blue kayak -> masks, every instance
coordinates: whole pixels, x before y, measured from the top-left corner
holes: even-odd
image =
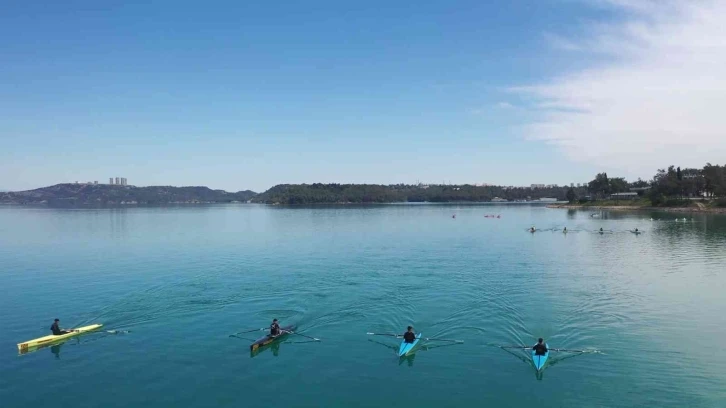
[[[422,333],[420,333],[416,335],[416,341],[415,339],[413,343],[407,343],[404,341],[401,343],[398,354],[400,358],[409,354],[419,342],[422,335]]]
[[[536,355],[534,350],[531,350],[532,358],[535,367],[539,372],[544,366],[548,358],[550,351],[549,352],[549,347],[547,343],[545,343],[545,347],[546,346],[548,350],[545,354],[546,355]]]

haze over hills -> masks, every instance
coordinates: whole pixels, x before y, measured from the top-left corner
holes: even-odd
[[[34,204],[60,206],[113,205],[132,205],[139,204],[144,205],[186,203],[219,203],[246,202],[257,194],[252,191],[227,192],[222,190],[213,190],[206,187],[184,187],[158,186],[140,187],[125,185],[87,184],[57,184],[57,185],[26,191],[0,193],[0,204],[20,204],[30,205]]]

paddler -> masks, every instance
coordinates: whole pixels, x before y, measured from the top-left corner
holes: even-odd
[[[601,233],[605,232],[604,231],[602,227],[599,229],[600,234]]]
[[[567,233],[567,228],[565,227],[564,226],[563,233]]]
[[[531,348],[535,351],[535,355],[541,356],[545,355],[548,351],[548,349],[545,343],[544,342],[543,338],[538,338],[538,343],[534,346]]]
[[[52,331],[53,335],[61,335],[69,333],[71,331],[63,330],[59,327],[59,324],[60,320],[56,318],[50,329]]]
[[[529,229],[529,233],[530,232],[534,233],[536,230],[537,229],[533,226]]]
[[[274,318],[270,327],[270,336],[274,337],[279,336],[282,332],[282,331],[278,323],[278,319]]]
[[[403,336],[405,344],[406,343],[413,343],[416,339],[416,335],[414,331],[413,330],[413,326],[408,326],[406,331]]]

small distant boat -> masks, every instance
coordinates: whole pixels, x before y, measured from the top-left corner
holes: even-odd
[[[542,370],[542,369],[545,365],[547,361],[549,354],[550,353],[548,344],[545,344],[548,350],[544,355],[536,355],[535,349],[531,351],[533,363],[538,372]]]
[[[421,339],[422,333],[418,333],[416,336],[416,341],[415,339],[413,343],[406,343],[404,339],[401,344],[398,353],[399,357],[402,357],[407,355],[414,349]]]
[[[92,325],[86,326],[70,330],[69,333],[58,335],[49,335],[17,344],[19,353],[23,354],[38,348],[58,343],[65,340],[96,330],[102,327],[102,324],[94,324]]]

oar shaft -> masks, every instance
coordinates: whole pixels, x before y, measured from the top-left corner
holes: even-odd
[[[244,331],[238,332],[234,334],[238,334],[249,333],[259,331],[269,330],[269,328],[261,328],[259,329],[255,329]]]
[[[365,334],[369,335],[386,336],[394,337],[398,338],[403,336],[396,334],[380,333],[376,333],[368,332]]]
[[[425,340],[435,341],[454,342],[458,343],[462,343],[465,341],[461,340],[451,339],[431,338],[425,338]]]
[[[309,336],[299,333],[292,331],[290,331],[286,333],[288,333],[300,336],[311,339],[315,341],[320,341],[320,339],[313,337]]]

